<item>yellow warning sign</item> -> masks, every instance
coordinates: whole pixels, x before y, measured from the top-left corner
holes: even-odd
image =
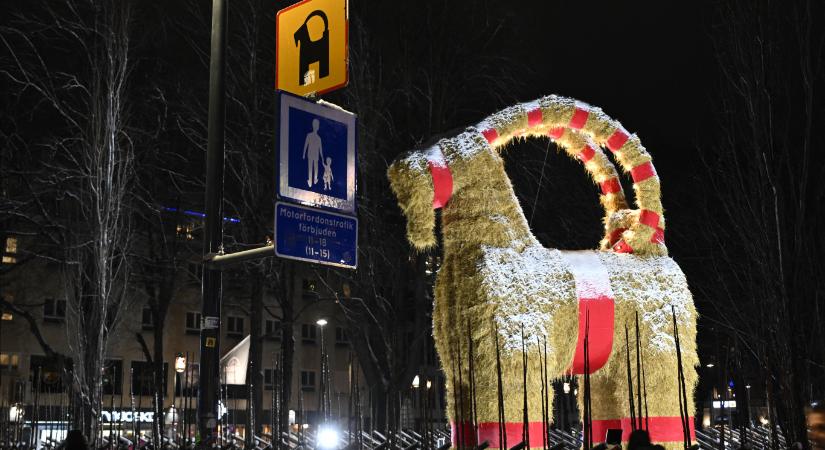
[[[276,23],[276,88],[303,96],[328,92],[346,85],[348,81],[348,21],[347,0],[305,0],[278,12]]]
[[[216,338],[212,337],[206,337],[205,340],[205,347],[212,348],[214,348],[216,345]]]

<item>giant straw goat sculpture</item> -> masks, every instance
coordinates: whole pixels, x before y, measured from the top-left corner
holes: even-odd
[[[526,336],[528,363],[527,381],[529,448],[542,448],[542,366],[546,365],[549,378],[584,373],[585,317],[589,315],[588,341],[594,442],[602,441],[608,428],[623,428],[625,442],[630,431],[627,356],[635,361],[635,336],[628,347],[623,327],[633,328],[637,313],[648,403],[646,422],[653,441],[675,449],[683,446],[683,415],[689,416],[691,434],[694,411],[692,392],[696,382],[696,312],[683,272],[667,254],[659,181],[650,156],[636,137],[599,109],[567,98],[548,96],[535,101],[510,107],[453,137],[442,139],[433,147],[408,153],[394,162],[389,169],[390,184],[407,219],[407,237],[414,247],[424,250],[436,245],[434,209],[441,208],[443,261],[437,275],[433,324],[435,341],[448,385],[448,410],[453,428],[453,447],[488,441],[491,448],[501,448],[500,433],[510,447],[522,440],[522,327]],[[543,247],[532,234],[498,153],[513,137],[550,137],[570,155],[579,158],[602,192],[600,199],[605,211],[605,234],[598,251],[562,251]],[[629,210],[615,168],[601,148],[608,148],[625,173],[632,175],[637,208]],[[677,361],[672,309],[678,323],[688,404],[680,407]],[[495,332],[499,336],[503,384],[504,426],[500,425]],[[468,329],[472,337],[475,372],[470,386]],[[545,342],[549,353],[542,363]],[[637,372],[630,381],[637,384]]]

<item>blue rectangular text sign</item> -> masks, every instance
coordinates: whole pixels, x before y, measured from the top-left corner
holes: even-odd
[[[357,264],[357,218],[329,212],[322,211],[278,201],[276,205],[275,220],[275,254],[280,257],[340,267],[356,269]]]

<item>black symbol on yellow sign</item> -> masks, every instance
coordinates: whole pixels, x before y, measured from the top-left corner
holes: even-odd
[[[216,338],[212,337],[206,337],[205,340],[205,347],[212,348],[214,348],[216,345]]]
[[[304,85],[314,81],[310,74],[310,64],[317,63],[319,67],[319,78],[323,78],[329,76],[329,23],[326,15],[321,11],[315,10],[306,19],[303,24],[294,35],[295,44],[299,49],[299,58],[298,83]],[[308,22],[314,17],[318,17],[322,19],[324,24],[324,30],[322,36],[316,40],[311,40],[308,26]]]
[[[347,0],[305,0],[278,12],[276,23],[277,44],[276,73],[276,88],[302,96],[327,92],[345,86],[348,80],[348,25]]]

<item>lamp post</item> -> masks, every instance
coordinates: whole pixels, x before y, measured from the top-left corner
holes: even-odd
[[[319,408],[323,423],[328,422],[327,399],[327,387],[326,372],[327,368],[324,329],[328,322],[325,318],[321,318],[316,321],[316,325],[320,328],[320,385]]]
[[[176,411],[176,401],[177,391],[180,390],[183,397],[183,387],[181,384],[180,376],[186,369],[186,358],[183,353],[178,352],[174,360],[175,380],[175,385],[173,389],[172,410]],[[172,421],[173,437],[177,443],[177,431],[178,413],[175,412],[172,417]]]

